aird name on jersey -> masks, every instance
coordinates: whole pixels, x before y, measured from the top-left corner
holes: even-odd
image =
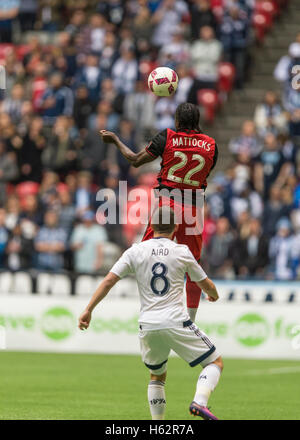
[[[177,137],[173,138],[173,146],[191,146],[195,147],[197,146],[200,148],[204,148],[207,152],[210,151],[211,144],[206,141],[200,139],[189,137],[184,137],[180,136],[182,137]]]
[[[152,249],[151,257],[152,256],[167,256],[169,253],[169,249],[161,247],[162,248]]]

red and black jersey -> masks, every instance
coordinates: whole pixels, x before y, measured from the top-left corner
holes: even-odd
[[[159,189],[164,188],[195,189],[205,189],[207,185],[207,178],[217,161],[218,153],[218,149],[214,139],[198,131],[175,131],[170,129],[166,129],[155,136],[146,148],[146,152],[154,157],[162,156],[161,169],[158,178]]]

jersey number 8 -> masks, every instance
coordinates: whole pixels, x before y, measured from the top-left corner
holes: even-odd
[[[168,270],[167,266],[164,263],[158,262],[152,266],[152,273],[153,275],[150,282],[151,288],[154,294],[161,296],[165,295],[169,290],[170,284],[168,279],[166,276]]]

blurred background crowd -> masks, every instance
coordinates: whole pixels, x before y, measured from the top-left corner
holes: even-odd
[[[219,67],[221,62],[230,63],[234,71],[233,88],[242,89],[247,78],[251,45],[261,43],[261,35],[253,24],[253,15],[260,1],[250,0],[107,0],[0,0],[0,62],[6,66],[7,88],[0,102],[0,268],[13,271],[32,269],[56,272],[99,273],[103,267],[106,247],[113,244],[116,258],[120,251],[142,236],[144,225],[100,225],[95,221],[96,195],[99,188],[111,188],[118,197],[118,181],[127,180],[129,188],[142,187],[148,189],[152,187],[160,164],[156,162],[141,170],[132,169],[113,147],[102,143],[97,131],[104,128],[117,132],[122,140],[136,151],[143,148],[156,132],[173,126],[176,106],[184,100],[201,105],[201,90],[219,91]],[[267,91],[263,102],[258,103],[252,120],[245,120],[239,136],[231,140],[228,147],[233,161],[227,170],[219,162],[208,186],[205,213],[204,246],[202,264],[212,277],[231,279],[261,278],[289,280],[300,278],[300,187],[299,182],[300,90],[292,86],[291,68],[300,63],[300,33],[274,70],[275,78],[282,83],[282,95]],[[178,90],[174,97],[157,99],[147,90],[147,75],[160,64],[177,70],[180,80]],[[288,1],[274,0],[279,9]]]

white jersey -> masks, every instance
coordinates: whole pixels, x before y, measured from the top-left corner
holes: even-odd
[[[158,237],[134,245],[125,252],[112,268],[110,272],[122,278],[129,274],[134,274],[137,280],[141,304],[139,322],[142,327],[150,330],[168,328],[182,327],[182,323],[190,319],[186,310],[184,298],[184,281],[185,273],[188,273],[192,281],[201,281],[208,277],[205,272],[197,262],[187,246],[178,244],[167,238]]]

